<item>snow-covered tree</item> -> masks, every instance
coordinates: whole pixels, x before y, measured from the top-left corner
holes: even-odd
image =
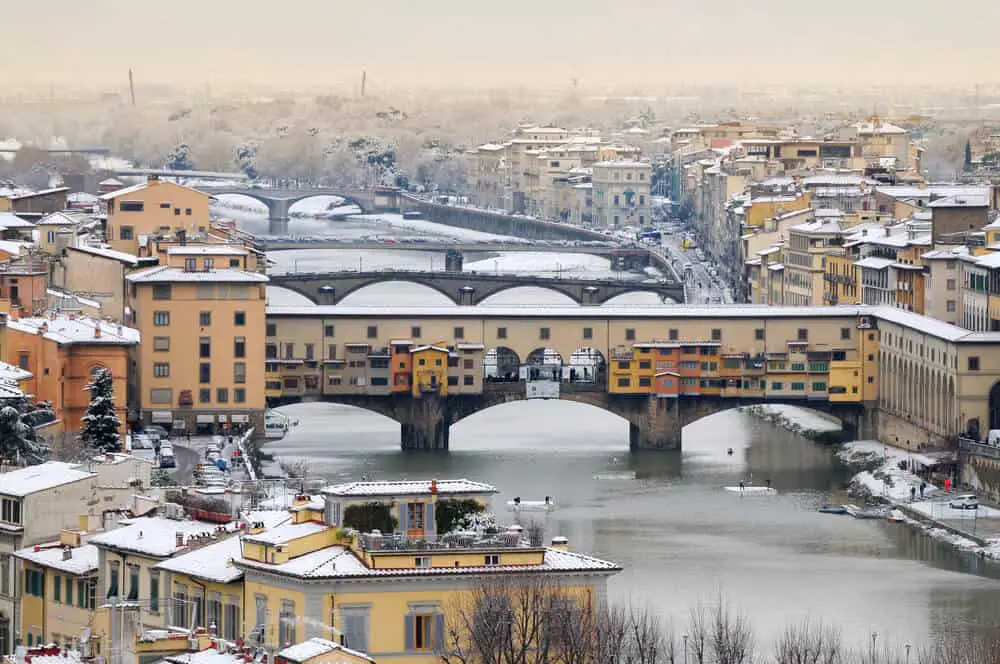
[[[21,465],[30,465],[41,463],[44,457],[44,452],[37,442],[32,427],[23,421],[21,412],[13,406],[8,405],[0,409],[0,460]]]
[[[194,170],[194,165],[191,160],[190,149],[186,143],[181,143],[174,148],[166,157],[166,167],[171,170]]]
[[[110,371],[101,368],[95,375],[87,387],[91,397],[87,412],[81,419],[83,425],[79,437],[85,449],[96,452],[120,452],[122,447],[119,429],[121,423],[115,412],[113,393],[113,380]]]

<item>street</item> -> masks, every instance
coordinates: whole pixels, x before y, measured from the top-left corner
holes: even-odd
[[[708,262],[703,262],[698,260],[694,249],[684,249],[682,245],[684,238],[683,231],[679,230],[671,233],[662,233],[661,246],[666,255],[671,258],[677,272],[684,280],[687,303],[691,304],[732,303],[731,296],[727,297],[724,286],[710,274],[709,269],[712,265]],[[688,263],[691,267],[686,276],[684,267]]]

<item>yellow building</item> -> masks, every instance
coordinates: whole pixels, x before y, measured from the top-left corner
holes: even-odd
[[[789,195],[761,196],[752,198],[750,203],[746,210],[746,227],[753,229],[763,229],[767,232],[766,221],[792,212],[804,210],[810,207],[811,194],[807,192]]]
[[[338,643],[323,638],[315,637],[284,649],[278,652],[275,658],[275,664],[374,664],[374,660],[363,653],[346,647]]]
[[[252,642],[273,651],[308,637],[339,635],[344,646],[366,653],[379,662],[439,662],[444,643],[446,623],[473,591],[487,581],[508,573],[519,577],[528,572],[542,574],[565,593],[596,600],[603,598],[607,579],[621,570],[616,564],[567,551],[563,539],[550,548],[527,538],[518,526],[492,535],[484,533],[410,536],[416,522],[402,523],[395,534],[363,533],[335,526],[345,501],[389,501],[395,487],[406,500],[406,516],[415,502],[423,503],[412,515],[424,515],[425,526],[433,521],[426,506],[434,504],[443,490],[460,488],[461,483],[437,482],[438,493],[432,492],[434,481],[357,483],[325,490],[324,523],[306,522],[291,524],[243,538],[243,557],[233,563],[244,572],[245,631]],[[422,486],[423,501],[414,501],[417,483]],[[474,493],[478,484],[469,482],[468,490]]]
[[[449,349],[442,344],[416,347],[410,351],[413,374],[412,379],[412,393],[414,397],[418,397],[423,393],[434,392],[443,396],[448,394],[448,371]]]
[[[58,541],[18,550],[14,555],[22,561],[24,583],[21,607],[21,626],[23,642],[28,646],[54,643],[65,647],[78,649],[94,626],[98,562],[98,548],[86,543],[81,531],[63,530]]]
[[[138,256],[141,248],[146,245],[145,238],[184,231],[189,234],[204,233],[210,228],[209,207],[209,195],[188,187],[150,177],[147,182],[108,193],[98,197],[107,208],[106,242],[115,250]]]
[[[231,425],[252,425],[262,431],[265,402],[265,286],[267,277],[259,273],[228,267],[218,268],[213,261],[217,256],[207,253],[195,256],[177,255],[175,259],[184,261],[183,268],[163,266],[132,272],[126,276],[135,321],[143,340],[138,353],[138,399],[141,422],[164,424],[192,431],[211,433]],[[246,256],[226,256],[226,260],[243,261]]]
[[[838,220],[819,219],[815,221],[791,227],[788,232],[788,242],[784,249],[782,260],[784,267],[784,291],[783,304],[794,306],[818,306],[823,304],[827,255],[831,250],[840,249],[843,232]]]

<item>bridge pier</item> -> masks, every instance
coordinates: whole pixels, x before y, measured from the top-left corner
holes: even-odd
[[[289,231],[289,217],[276,217],[272,216],[269,218],[268,231],[269,235],[288,235]]]
[[[636,412],[629,418],[629,443],[631,451],[646,450],[680,450],[682,430],[684,423],[681,416],[681,410],[677,399],[663,399],[652,396],[637,405]]]
[[[426,395],[417,399],[410,399],[397,409],[396,419],[401,423],[401,449],[405,451],[447,451],[449,447],[449,432],[452,421],[452,414],[447,402],[447,398],[436,395]]]

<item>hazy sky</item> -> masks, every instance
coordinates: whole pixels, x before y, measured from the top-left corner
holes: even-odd
[[[947,85],[995,81],[1000,42],[991,31],[1000,16],[996,0],[886,0],[360,0],[156,0],[144,3],[115,0],[7,0],[3,2],[4,56],[0,61],[0,80],[10,83],[122,85],[129,67],[135,68],[138,82],[185,83],[194,86],[257,83],[267,85],[340,87],[355,84],[364,68],[373,88],[405,85],[409,87],[538,85],[567,86],[575,76],[582,86],[637,85],[656,90],[672,83],[856,82]]]

